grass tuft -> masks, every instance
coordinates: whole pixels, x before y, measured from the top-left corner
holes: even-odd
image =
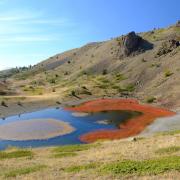
[[[65,172],[70,172],[77,173],[83,170],[85,170],[94,169],[98,167],[98,164],[96,163],[91,163],[89,164],[77,166],[72,166],[68,168],[65,169]]]
[[[77,145],[73,145],[61,146],[55,148],[54,151],[55,152],[59,153],[62,152],[75,152],[87,150],[93,147],[95,147],[98,145],[96,144],[81,144]]]
[[[173,131],[166,131],[157,133],[157,135],[173,135],[180,134],[180,130],[175,130]]]
[[[27,150],[16,150],[18,151],[8,152],[0,152],[0,160],[5,159],[17,158],[26,157],[32,157],[33,155],[33,153],[31,151]]]
[[[38,165],[34,166],[25,168],[21,168],[9,171],[10,172],[5,173],[5,178],[14,177],[22,175],[28,174],[39,171],[42,169],[46,168],[46,166],[44,165]]]
[[[77,155],[77,153],[73,152],[60,152],[62,153],[58,153],[54,155],[55,158],[59,158],[68,157],[72,157]]]
[[[169,154],[174,153],[180,151],[180,146],[172,146],[170,147],[162,148],[158,149],[155,153],[160,154]]]
[[[93,147],[95,147],[99,144],[82,144],[78,145],[71,145],[63,146],[55,147],[57,148],[53,149],[53,153],[54,151],[55,153],[54,157],[57,158],[68,157],[72,157],[78,155],[77,152],[84,151],[89,149]]]

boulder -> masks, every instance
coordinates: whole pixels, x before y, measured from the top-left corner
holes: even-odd
[[[127,56],[128,56],[133,52],[137,50],[139,46],[142,39],[140,36],[136,35],[136,34],[134,31],[127,34],[127,35],[122,38],[122,46],[123,46],[122,50],[124,55]]]

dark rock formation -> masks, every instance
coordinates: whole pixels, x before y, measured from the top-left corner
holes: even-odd
[[[174,39],[170,39],[170,40],[163,42],[161,46],[158,51],[156,56],[159,57],[163,55],[165,55],[171,52],[179,46],[180,46],[180,42],[178,40]]]
[[[180,27],[180,19],[178,22],[177,20],[176,27]]]
[[[139,36],[134,32],[132,32],[128,33],[125,37],[124,35],[121,40],[120,39],[119,43],[121,50],[120,58],[121,57],[126,57],[131,55],[135,55],[145,51],[145,50],[152,49],[153,47],[153,45]]]
[[[136,35],[135,32],[131,32],[129,33],[124,37],[123,37],[122,41],[123,39],[123,53],[127,56],[131,54],[133,52],[137,50],[142,39],[142,38]]]

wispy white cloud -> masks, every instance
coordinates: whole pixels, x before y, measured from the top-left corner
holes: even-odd
[[[75,38],[78,34],[74,35],[75,31],[74,30],[77,24],[64,17],[55,17],[51,14],[46,14],[45,12],[32,10],[16,10],[14,11],[0,11],[0,51],[1,49],[0,58],[0,69],[3,69],[7,67],[16,66],[21,66],[29,64],[27,63],[35,64],[39,60],[46,59],[50,55],[57,52],[52,47],[50,51],[49,45],[53,46],[53,44],[57,44],[57,42],[62,44],[66,44],[68,38],[72,40],[74,36]],[[38,52],[41,52],[41,54],[33,54]]]
[[[0,14],[0,22],[14,22],[28,20],[35,19],[39,18],[43,16],[43,13],[39,11],[40,12],[35,11],[21,10],[13,10],[9,11],[1,11]]]
[[[7,37],[1,37],[0,40],[1,43],[26,43],[39,42],[43,42],[56,41],[57,39],[57,38],[49,36],[37,36],[33,35],[35,36],[23,36]]]
[[[53,40],[53,32],[57,32],[57,25],[60,29],[60,27],[67,27],[76,25],[68,20],[69,19],[63,18],[55,18],[51,17],[47,18],[43,12],[29,11],[13,11],[9,12],[0,12],[0,36],[4,36],[0,40],[1,43],[2,41],[11,43],[12,42],[30,42],[45,41],[49,41]],[[33,36],[32,38],[31,34],[39,34],[43,35],[43,37]],[[14,37],[10,37],[11,34]],[[5,37],[8,36],[8,38]],[[51,36],[50,38],[48,37]]]

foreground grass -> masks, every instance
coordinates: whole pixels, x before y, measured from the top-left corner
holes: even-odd
[[[9,171],[10,172],[5,173],[4,177],[6,178],[19,176],[22,175],[28,174],[39,171],[42,169],[46,168],[46,166],[44,165],[38,165],[34,166],[25,168],[21,168]]]
[[[53,156],[56,158],[70,157],[76,156],[77,154],[78,153],[70,152],[60,152],[62,153],[57,153]]]
[[[167,157],[159,159],[146,160],[142,161],[136,161],[126,160],[122,162],[117,162],[110,164],[105,165],[100,169],[102,173],[107,173],[123,175],[133,175],[131,174],[138,175],[155,175],[169,171],[175,170],[180,171],[180,157],[176,156],[171,156],[173,157]]]
[[[145,138],[137,138],[134,140],[129,139],[109,141],[103,141],[93,144],[76,145],[68,146],[52,147],[29,149],[21,149],[13,148],[1,152],[1,158],[3,152],[3,160],[0,160],[0,179],[4,179],[8,178],[13,179],[42,179],[42,178],[50,180],[59,179],[119,179],[127,179],[125,178],[134,179],[150,179],[154,178],[159,179],[179,179],[180,173],[180,158],[179,154],[180,140],[180,134],[173,136],[156,136]],[[28,158],[33,154],[33,158]],[[30,153],[26,153],[29,151],[30,149]],[[21,157],[23,158],[16,158]]]
[[[32,157],[33,155],[34,154],[30,151],[28,150],[15,150],[17,151],[7,152],[0,152],[0,160],[7,159],[15,158],[28,157]]]
[[[178,152],[180,151],[180,146],[170,146],[172,147],[162,148],[158,149],[155,153],[160,154],[169,154],[173,153]]]
[[[175,170],[180,171],[180,157],[176,156],[171,156],[173,157],[167,157],[159,159],[151,159],[149,160],[139,161],[125,160],[121,162],[115,162],[103,165],[100,166],[100,164],[92,163],[84,165],[78,166],[72,166],[66,169],[65,168],[65,172],[70,172],[77,173],[83,170],[95,169],[96,171],[102,173],[100,174],[105,174],[124,175],[156,175],[170,171]]]
[[[69,172],[70,174],[70,172],[77,173],[83,170],[86,170],[93,169],[97,168],[99,164],[97,163],[91,163],[89,164],[76,166],[72,166],[66,169],[65,168],[65,172]]]
[[[57,147],[54,149],[53,150],[54,154],[55,152],[54,157],[58,158],[67,157],[69,156],[70,157],[78,155],[77,152],[88,150],[91,148],[96,147],[100,144],[81,144],[79,145],[73,145],[61,146]]]

